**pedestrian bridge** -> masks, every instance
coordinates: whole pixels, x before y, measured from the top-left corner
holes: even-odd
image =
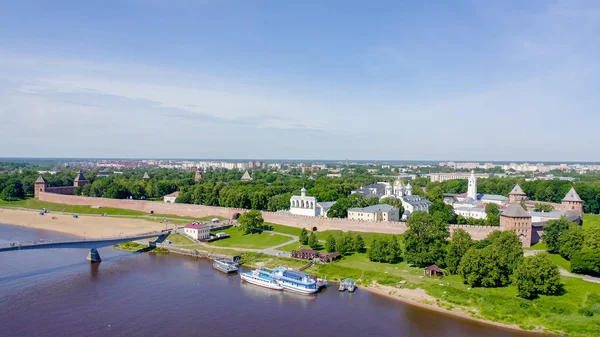
[[[162,230],[164,231],[153,232],[132,236],[125,236],[99,239],[77,240],[53,241],[12,242],[8,244],[0,245],[0,252],[22,250],[47,249],[70,248],[79,248],[90,249],[87,260],[93,263],[102,261],[96,248],[98,248],[115,245],[121,243],[134,241],[147,238],[152,238],[157,237],[156,242],[161,242],[172,232],[169,230]]]

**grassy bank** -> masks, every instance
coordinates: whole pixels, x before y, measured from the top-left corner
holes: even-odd
[[[230,238],[219,240],[209,243],[210,246],[221,247],[229,247],[255,249],[264,249],[284,243],[291,240],[290,237],[279,235],[270,232],[266,232],[244,235],[238,228],[232,227],[225,230],[221,230],[218,232],[224,232],[230,235]]]
[[[113,246],[113,248],[125,251],[134,252],[143,252],[164,253],[169,253],[169,251],[163,248],[153,248],[149,247],[146,245],[139,244],[134,242],[128,242],[119,244]]]
[[[600,226],[600,215],[596,214],[584,214],[583,217],[583,226],[584,228],[591,227],[596,227]]]

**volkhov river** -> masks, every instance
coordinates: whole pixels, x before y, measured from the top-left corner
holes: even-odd
[[[0,253],[0,336],[15,337],[38,336],[219,336],[223,337],[270,336],[302,337],[327,336],[369,337],[374,336],[452,336],[521,337],[537,335],[506,330],[425,310],[359,290],[355,294],[340,293],[333,287],[315,296],[308,296],[272,291],[241,283],[238,275],[227,275],[213,270],[209,261],[173,255],[125,253],[111,248],[101,248],[102,263],[91,265],[84,259],[89,251],[81,249],[62,249],[6,252]],[[0,225],[0,243],[36,240],[65,239],[71,236],[47,231]]]

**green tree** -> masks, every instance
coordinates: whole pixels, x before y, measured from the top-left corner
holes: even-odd
[[[352,243],[353,251],[359,253],[364,249],[364,241],[363,237],[359,234],[356,234],[353,239]]]
[[[318,249],[320,245],[316,234],[315,232],[311,232],[311,233],[308,240],[308,245],[313,249]]]
[[[560,237],[570,228],[570,223],[564,215],[559,218],[561,219],[549,220],[544,228],[544,232],[542,236],[543,240],[547,244],[548,248],[548,252],[553,253],[558,253],[560,246]]]
[[[428,199],[433,202],[435,201],[439,201],[443,202],[444,191],[443,190],[441,187],[437,186],[438,187],[433,187],[432,189],[428,190],[427,195],[427,199]]]
[[[571,271],[575,273],[585,274],[590,275],[596,276],[600,276],[600,251],[596,251],[585,249],[579,252],[575,253],[572,257],[571,262]]]
[[[524,259],[524,262],[517,267],[514,273],[514,280],[513,284],[517,286],[520,297],[528,299],[536,297],[541,294],[546,295],[552,295],[557,293],[561,288],[560,274],[558,266],[553,262],[547,253],[542,253]]]
[[[554,210],[554,208],[552,205],[546,204],[536,203],[533,210],[535,212],[550,212]]]
[[[308,231],[304,228],[302,228],[302,229],[299,236],[299,240],[302,245],[306,245],[308,244],[309,236]]]
[[[411,215],[407,223],[409,229],[404,233],[405,253],[405,257],[408,263],[417,266],[422,267],[434,264],[441,266],[445,265],[444,261],[446,250],[447,241],[445,240],[449,237],[448,226],[444,223],[434,219],[434,217],[423,211],[414,211]]]
[[[559,253],[564,259],[571,260],[575,254],[579,252],[583,249],[583,245],[585,238],[585,234],[583,229],[577,225],[573,224],[572,226],[559,237]]]
[[[326,241],[326,244],[325,244],[327,252],[329,252],[331,253],[336,251],[336,241],[333,235],[329,235]]]
[[[446,262],[446,267],[448,271],[452,274],[456,274],[461,260],[466,253],[471,247],[473,245],[473,241],[470,236],[465,230],[461,229],[456,229],[452,234],[451,240],[447,247]]]
[[[486,220],[486,224],[489,226],[499,226],[500,219],[499,214],[500,214],[499,207],[497,204],[493,203],[489,203],[485,205]]]
[[[372,241],[371,245],[367,252],[368,258],[372,261],[376,262],[393,263],[399,263],[402,259],[402,250],[397,240],[396,236],[387,236],[383,237],[375,237]]]
[[[352,238],[350,234],[348,233],[343,233],[338,239],[336,243],[336,249],[340,254],[344,255],[352,251]]]
[[[240,230],[245,234],[250,234],[262,231],[264,221],[261,212],[257,210],[251,210],[242,214],[241,214],[237,220],[240,226]]]

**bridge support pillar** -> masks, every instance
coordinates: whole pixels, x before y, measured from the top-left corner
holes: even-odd
[[[86,259],[88,261],[91,263],[97,263],[101,262],[101,258],[97,250],[98,249],[92,248],[89,253]]]

